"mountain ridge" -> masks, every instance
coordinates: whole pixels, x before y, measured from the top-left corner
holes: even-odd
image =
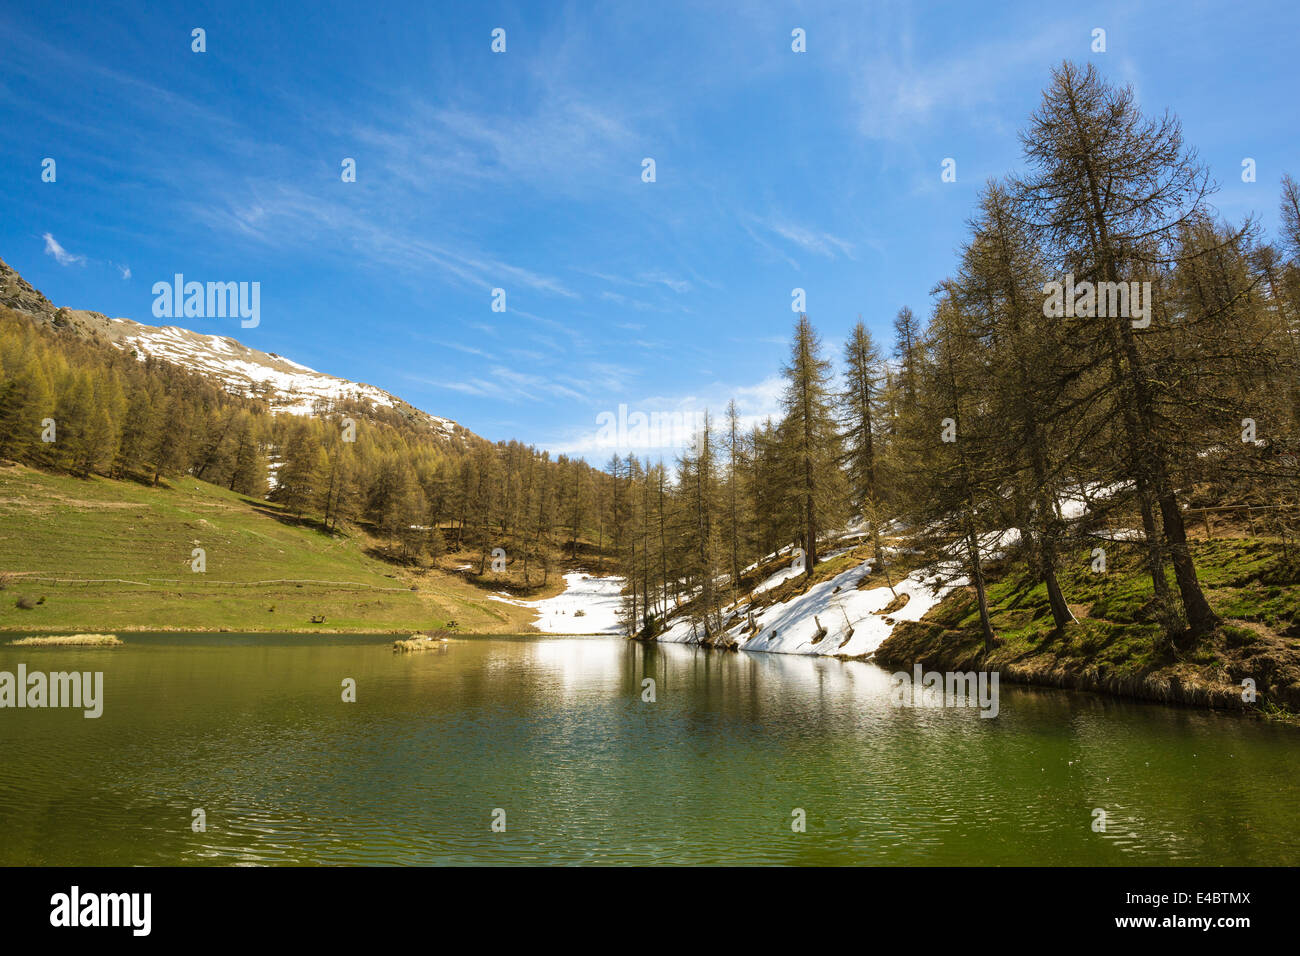
[[[461,443],[483,439],[455,421],[428,412],[379,387],[318,371],[276,353],[255,349],[230,336],[210,335],[175,326],[153,326],[125,318],[111,318],[99,312],[57,306],[0,258],[0,303],[57,331],[98,340],[135,354],[141,361],[146,356],[193,371],[217,382],[227,391],[247,397],[262,397],[273,412],[310,416],[322,408],[351,401],[394,410],[413,423],[426,428],[441,439]]]

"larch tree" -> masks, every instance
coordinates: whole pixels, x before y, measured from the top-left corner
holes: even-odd
[[[1055,254],[1059,271],[1117,290],[1135,280],[1150,281],[1152,257],[1168,247],[1174,228],[1200,211],[1212,186],[1195,153],[1184,148],[1180,123],[1171,115],[1149,120],[1139,111],[1131,88],[1108,85],[1092,65],[1081,68],[1067,61],[1054,72],[1041,104],[1021,137],[1030,170],[1015,184],[1021,209]],[[1156,420],[1151,369],[1141,326],[1135,327],[1133,309],[1115,308],[1117,315],[1097,315],[1093,345],[1107,356],[1114,402],[1127,441],[1126,476],[1136,486],[1148,548],[1148,562],[1158,596],[1165,588],[1160,538],[1162,532],[1190,630],[1198,634],[1210,630],[1217,620],[1202,591],[1190,550],[1171,467],[1170,451]],[[1095,310],[1082,295],[1079,303],[1086,314]],[[1157,507],[1162,524],[1158,531],[1154,520]]]
[[[844,387],[839,396],[840,413],[843,424],[844,465],[849,486],[851,504],[868,525],[873,547],[875,572],[883,572],[885,563],[879,527],[883,519],[883,500],[878,457],[880,420],[882,401],[881,387],[885,377],[884,363],[870,333],[860,318],[845,345],[844,358]]]
[[[971,313],[981,313],[989,331],[987,359],[1004,373],[983,380],[982,412],[1004,426],[991,430],[987,463],[996,470],[1013,503],[1014,523],[1019,526],[1045,588],[1056,628],[1061,628],[1074,620],[1057,578],[1058,553],[1065,526],[1060,516],[1060,499],[1066,480],[1060,446],[1070,443],[1071,410],[1069,389],[1075,377],[1062,369],[1062,357],[1068,349],[1062,324],[1043,315],[1041,287],[1048,268],[1017,213],[1011,196],[999,184],[989,183],[982,192],[972,240],[963,252],[961,273],[950,288]]]
[[[782,429],[787,440],[785,467],[794,495],[807,576],[814,574],[818,558],[817,535],[827,528],[838,512],[835,494],[840,484],[838,465],[839,434],[833,411],[830,363],[823,357],[821,343],[806,315],[802,314],[797,322],[789,360],[783,369],[786,385],[782,401],[784,414]]]

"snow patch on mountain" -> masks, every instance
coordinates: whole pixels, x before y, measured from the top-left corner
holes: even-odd
[[[273,411],[310,416],[318,404],[357,400],[381,407],[394,408],[405,406],[404,402],[382,389],[320,372],[276,354],[250,348],[232,338],[199,333],[173,326],[155,327],[120,318],[111,320],[107,330],[110,340],[120,348],[134,351],[141,360],[149,356],[181,366],[220,382],[228,390],[247,397],[264,397]],[[449,438],[455,437],[458,425],[450,420],[419,411],[430,427]]]

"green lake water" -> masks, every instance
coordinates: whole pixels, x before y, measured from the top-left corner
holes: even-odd
[[[648,647],[610,638],[462,638],[438,652],[395,655],[386,636],[127,635],[117,649],[0,647],[0,671],[103,670],[104,715],[87,720],[79,710],[0,709],[0,865],[684,863],[688,864],[1295,864],[1300,858],[1300,729],[1231,715],[1003,684],[997,719],[966,708],[897,708],[891,703],[889,674],[875,665],[782,655],[724,654],[677,646]],[[656,680],[656,702],[642,702],[642,678]],[[356,680],[356,703],[341,700],[344,678]],[[207,832],[192,832],[193,809],[205,810]],[[1106,833],[1092,829],[1096,808],[1106,810]],[[796,809],[806,815],[806,832],[791,831]],[[496,809],[505,813],[505,833],[491,829]]]

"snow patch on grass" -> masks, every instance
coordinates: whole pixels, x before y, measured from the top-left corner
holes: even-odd
[[[620,634],[622,630],[618,619],[623,581],[621,577],[595,577],[583,572],[573,572],[565,575],[566,589],[564,593],[552,598],[530,601],[492,596],[492,600],[535,609],[539,615],[534,625],[542,632],[552,634]]]

